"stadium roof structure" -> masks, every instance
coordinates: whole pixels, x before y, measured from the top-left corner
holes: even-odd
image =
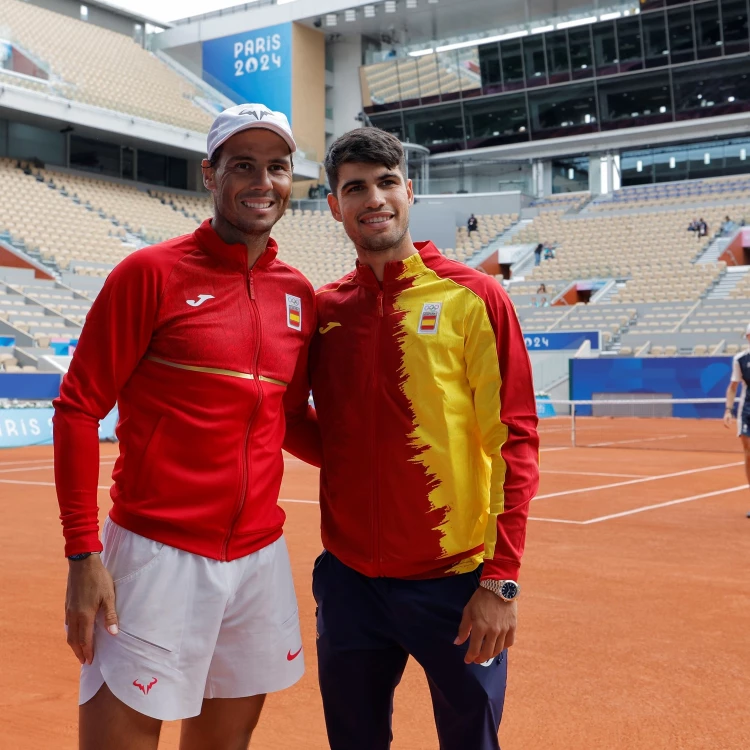
[[[163,29],[167,29],[172,27],[171,23],[131,11],[113,2],[105,2],[102,0],[87,0],[86,5],[97,7],[114,12],[124,17],[143,24],[148,24]]]

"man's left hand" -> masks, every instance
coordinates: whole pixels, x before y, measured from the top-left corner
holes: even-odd
[[[455,644],[460,646],[470,638],[469,647],[464,658],[465,663],[483,664],[497,656],[505,649],[513,645],[517,624],[517,601],[506,602],[494,593],[480,586],[474,594],[464,609]]]

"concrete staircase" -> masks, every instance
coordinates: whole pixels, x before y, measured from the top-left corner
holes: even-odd
[[[750,266],[734,266],[727,268],[725,273],[706,296],[707,300],[724,299],[728,299],[732,290],[737,286],[740,281],[750,270]]]
[[[704,249],[696,259],[694,263],[701,265],[717,262],[719,258],[734,238],[736,231],[728,236],[719,236],[714,238]]]
[[[513,244],[508,242],[516,233],[525,226],[531,223],[532,220],[520,220],[511,225],[511,226],[484,246],[466,261],[467,265],[475,268],[483,261],[503,246],[509,244]]]

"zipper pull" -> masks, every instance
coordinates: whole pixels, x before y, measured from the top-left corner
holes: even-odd
[[[249,290],[250,298],[254,300],[255,299],[254,286],[253,272],[251,269],[248,274],[249,282]]]
[[[378,295],[378,316],[382,318],[384,314],[383,309],[383,296],[384,296],[382,291],[380,291]]]

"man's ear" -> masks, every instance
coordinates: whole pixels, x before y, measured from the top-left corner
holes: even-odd
[[[407,179],[406,183],[406,187],[409,205],[413,205],[414,201],[413,183],[411,179]]]
[[[207,190],[212,191],[216,189],[215,178],[215,168],[213,167],[208,159],[203,159],[201,164],[203,183]]]
[[[343,223],[343,216],[342,216],[339,203],[334,192],[328,194],[327,199],[328,204],[331,212],[335,220],[339,222]]]

